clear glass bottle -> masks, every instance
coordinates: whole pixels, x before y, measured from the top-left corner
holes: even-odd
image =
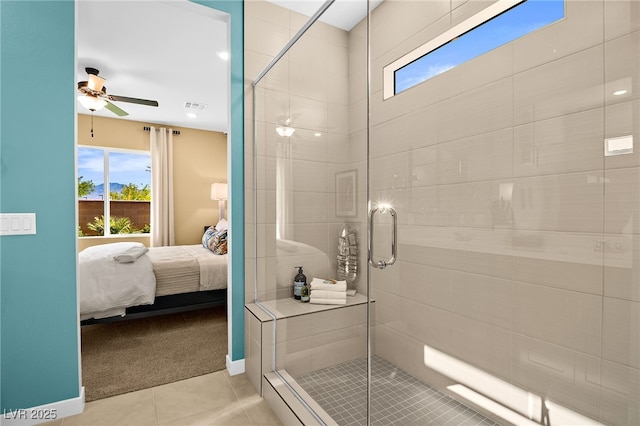
[[[310,298],[310,286],[309,284],[305,282],[305,283],[301,290],[301,300],[304,304],[304,302],[309,302]]]

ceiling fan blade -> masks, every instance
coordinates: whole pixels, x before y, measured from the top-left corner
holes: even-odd
[[[123,117],[121,116],[125,116],[129,115],[128,113],[117,106],[107,101],[106,102],[105,108],[117,115]]]
[[[124,102],[139,104],[143,105],[150,106],[158,107],[158,102],[153,100],[148,100],[128,97],[115,95],[109,95],[109,99],[113,101],[117,101]]]

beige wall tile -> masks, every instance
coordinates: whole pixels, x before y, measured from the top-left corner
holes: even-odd
[[[600,368],[598,358],[514,333],[513,366],[513,376],[515,384],[524,389],[531,389],[535,394],[553,401],[560,402],[567,408],[585,413],[594,418],[599,416],[598,408],[600,384]]]
[[[545,120],[540,120],[514,128],[514,176],[536,176],[602,169],[603,144],[604,132],[602,107],[592,110],[566,115]]]
[[[251,51],[268,55],[275,56],[286,44],[290,40],[290,35],[288,29],[279,24],[267,21],[260,17],[252,16],[249,14],[245,19],[244,27],[245,29],[245,49]]]
[[[605,68],[605,88],[607,104],[623,102],[640,98],[640,84],[638,76],[640,75],[640,60],[637,54],[640,49],[640,32],[635,32],[605,43],[604,48],[605,56],[604,60]],[[612,95],[614,91],[623,89],[628,91],[623,95],[618,96]]]
[[[451,308],[452,312],[505,329],[511,329],[512,319],[513,289],[510,281],[501,279],[459,272],[452,272],[451,277]]]
[[[509,331],[465,316],[452,314],[451,319],[451,337],[452,355],[459,359],[502,379],[510,380],[512,372],[511,350],[513,336]]]
[[[442,269],[410,262],[399,261],[396,268],[400,270],[399,285],[402,297],[445,310],[450,310],[452,304],[451,283],[452,278],[455,272],[448,269]]]
[[[375,55],[392,50],[400,57],[407,52],[397,52],[397,44],[402,41],[413,38],[418,33],[449,12],[450,8],[449,2],[444,0],[423,2],[393,2],[383,3],[372,12],[372,34],[371,45],[375,47]]]
[[[427,106],[408,112],[402,117],[405,122],[406,147],[416,150],[450,140],[451,140],[454,125],[452,107],[451,109],[452,101],[445,100],[436,104]]]
[[[603,357],[608,360],[616,362],[636,369],[640,368],[640,302],[616,299],[605,297],[603,309]]]
[[[400,303],[400,310],[406,331],[406,335],[425,344],[438,349],[446,350],[450,348],[451,343],[450,341],[451,313],[449,312],[408,300],[402,300]]]
[[[614,1],[604,1],[604,31],[606,40],[625,35],[640,29],[640,5],[634,0],[618,0]]]
[[[513,101],[515,93],[512,78],[509,77],[474,90],[460,94],[451,99],[452,120],[455,124],[452,134],[453,138],[462,138],[511,127],[513,125],[514,113]]]
[[[291,12],[287,9],[278,6],[273,3],[266,1],[253,1],[244,6],[244,13],[245,17],[252,17],[278,25],[288,30],[289,20]]]
[[[610,170],[616,168],[636,167],[640,166],[640,148],[638,148],[640,139],[640,101],[636,100],[634,101],[624,102],[608,105],[605,109],[605,138],[615,138],[625,136],[632,136],[633,140],[633,152],[621,155],[605,156],[605,169]]]
[[[524,335],[592,355],[600,355],[602,330],[601,329],[602,315],[601,297],[577,292],[553,289],[535,285],[531,285],[516,283],[514,287],[513,322],[513,330]]]
[[[552,233],[548,232],[519,232],[514,235],[515,260],[515,277],[517,281],[557,288],[601,295],[603,291],[603,269],[601,241],[601,234]]]
[[[427,187],[415,187],[408,190],[408,195],[409,203],[406,214],[408,224],[413,225],[421,225],[436,226],[438,219],[438,188],[435,186]],[[413,169],[414,184],[423,181],[426,174],[429,174],[429,166],[415,166]]]
[[[640,192],[640,167],[628,168],[630,169],[609,170],[606,172],[605,187],[605,232],[613,234],[632,235],[636,235],[640,233],[640,200],[639,196]]]
[[[513,205],[514,227],[520,230],[530,230],[572,232],[584,232],[595,233],[602,232],[603,208],[602,179],[601,171],[590,173],[582,173],[555,175],[518,179],[514,180],[513,195]]]
[[[375,354],[392,363],[423,382],[428,383],[436,389],[442,389],[453,382],[451,380],[437,372],[429,364],[430,359],[425,359],[425,343],[421,341],[397,334],[394,330],[386,328],[385,326],[377,326],[375,329]]]
[[[402,259],[411,262],[421,263],[427,265],[440,268],[449,269],[507,279],[513,277],[513,259],[509,256],[465,250],[458,250],[399,243],[399,252],[402,253]],[[461,247],[464,242],[460,241]]]
[[[602,364],[601,412],[601,417],[602,421],[608,424],[640,424],[640,370],[632,368],[604,360]]]
[[[513,78],[514,112],[514,124],[520,124],[560,116],[596,108],[601,106],[603,97],[603,47],[600,45],[556,60],[532,69],[516,74]]]
[[[443,184],[466,182],[472,182],[511,178],[513,174],[512,160],[513,156],[513,133],[512,128],[506,129],[466,138],[458,139],[444,143],[438,145],[437,182]]]
[[[640,265],[637,261],[640,256],[640,236],[635,235],[631,236],[625,236],[606,234],[604,246],[605,250],[604,259],[604,294],[607,296],[625,300],[640,301]]]
[[[603,2],[577,1],[565,1],[565,19],[529,34],[514,41],[514,71],[519,72],[523,70],[530,69],[545,63],[551,62],[596,45],[603,42]]]
[[[452,77],[452,95],[455,96],[480,88],[486,85],[511,76],[513,73],[513,44],[506,44],[477,57],[450,70]]]
[[[376,324],[394,330],[399,333],[406,334],[406,324],[404,321],[402,313],[403,304],[403,299],[393,294],[374,289],[372,296],[376,302]]]

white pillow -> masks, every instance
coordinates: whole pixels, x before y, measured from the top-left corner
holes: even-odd
[[[228,230],[229,227],[227,219],[221,218],[217,224],[216,223],[215,229],[218,231]]]

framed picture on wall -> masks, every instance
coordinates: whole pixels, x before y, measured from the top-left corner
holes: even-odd
[[[348,171],[336,173],[335,184],[336,208],[336,215],[346,217],[355,217],[357,213],[356,207],[357,181],[357,170],[350,170]]]

